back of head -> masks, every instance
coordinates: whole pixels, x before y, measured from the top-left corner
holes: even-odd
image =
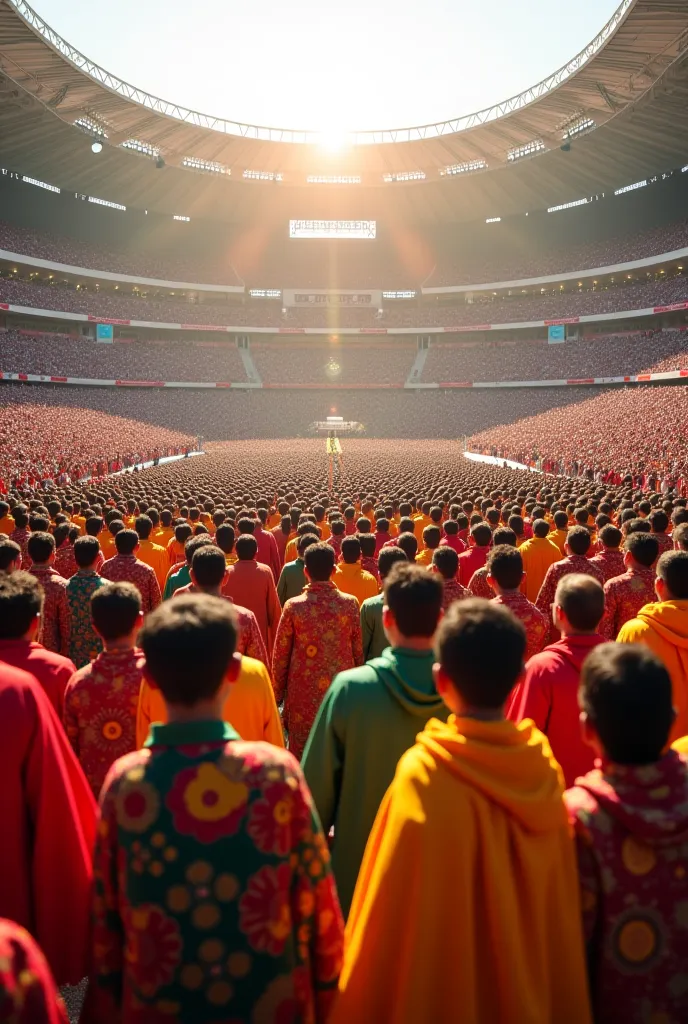
[[[676,549],[681,550],[688,551],[688,523],[682,523],[674,529],[672,533],[672,539]]]
[[[397,628],[402,635],[409,638],[431,638],[435,633],[440,616],[443,593],[443,586],[439,578],[425,569],[412,563],[400,563],[392,567],[384,582],[384,604],[392,613]]]
[[[591,536],[587,528],[583,526],[577,526],[570,529],[567,535],[566,543],[573,555],[585,556],[589,550],[591,543]]]
[[[192,551],[190,565],[196,585],[203,589],[217,588],[223,581],[226,570],[225,556],[221,549],[211,543],[198,546]],[[188,542],[187,547],[193,542]]]
[[[384,581],[389,574],[393,566],[399,562],[409,562],[405,553],[399,546],[390,546],[382,549],[378,556],[378,570],[381,580]]]
[[[493,577],[499,587],[505,590],[517,590],[521,583],[523,576],[523,567],[522,556],[515,546],[502,544],[493,548],[488,557],[487,564],[488,575]]]
[[[256,538],[251,534],[241,534],[237,540],[235,546],[237,555],[240,561],[250,561],[256,558],[258,550],[258,544]]]
[[[311,546],[320,542],[320,538],[314,533],[306,533],[297,539],[297,553],[298,557],[303,558],[306,550]]]
[[[397,540],[397,546],[403,550],[409,561],[414,560],[418,550],[418,540],[412,532],[410,533],[400,533]]]
[[[40,583],[30,574],[21,570],[9,575],[0,572],[0,639],[21,639],[26,635],[36,617],[42,613],[44,594]]]
[[[357,537],[352,536],[344,539],[341,545],[341,553],[344,563],[349,564],[353,564],[360,560],[361,554],[361,547],[360,542]]]
[[[217,528],[215,536],[215,544],[227,555],[231,554],[234,548],[235,542],[235,532],[233,527],[229,523],[224,523]]]
[[[307,547],[304,558],[306,570],[310,579],[315,582],[324,582],[330,579],[335,566],[335,552],[327,543],[319,542]],[[360,547],[356,540],[356,544],[360,552]]]
[[[649,519],[651,526],[652,533],[664,533],[667,529],[669,525],[669,518],[664,511],[660,509],[656,509],[650,514]]]
[[[356,529],[359,534],[365,534],[371,532],[371,524],[369,520],[365,517],[359,517],[356,523]]]
[[[434,525],[428,525],[423,530],[423,540],[425,547],[431,550],[438,548],[441,540],[441,531],[439,527]]]
[[[620,546],[622,538],[622,533],[617,527],[610,523],[602,527],[599,534],[599,538],[605,548],[609,550],[617,550]]]
[[[369,533],[364,533],[357,536],[360,544],[362,556],[368,558],[374,558],[377,544],[375,536]]]
[[[138,639],[146,658],[146,674],[160,690],[167,703],[190,707],[202,701],[214,698],[227,673],[237,643],[237,625],[236,614],[228,601],[211,596],[190,594],[162,604],[148,616]]]
[[[555,605],[560,607],[574,631],[582,633],[592,633],[597,629],[604,612],[604,591],[598,580],[592,576],[576,573],[572,573],[562,577],[557,586],[555,596]]]
[[[20,546],[9,538],[0,536],[0,572],[7,572],[11,565],[19,559],[21,555],[21,550]]]
[[[104,521],[101,516],[91,516],[86,521],[85,528],[86,535],[96,537],[103,531]]]
[[[645,532],[631,533],[626,539],[624,543],[624,550],[630,554],[634,561],[644,568],[651,568],[657,560],[659,555],[659,543],[655,536]]]
[[[565,511],[559,510],[554,515],[554,523],[557,530],[563,530],[567,529],[568,523],[568,516]]]
[[[87,569],[92,567],[95,563],[100,553],[100,546],[97,537],[93,536],[81,536],[74,542],[74,558],[79,569]]]
[[[671,678],[661,660],[644,645],[605,643],[594,648],[584,662],[580,678],[579,703],[601,744],[608,759],[620,765],[645,765],[658,761],[668,741],[674,719]]]
[[[638,518],[633,518],[624,522],[623,527],[625,535],[628,536],[634,533],[651,533],[651,525],[648,519]]]
[[[451,519],[445,521],[444,526],[444,532],[447,537],[452,536],[457,536],[459,531],[459,526],[457,521]]]
[[[238,520],[237,527],[240,534],[253,534],[255,530],[255,521],[248,517],[243,517]]]
[[[459,565],[457,552],[450,545],[438,547],[433,551],[432,564],[445,581],[455,579],[457,574]]]
[[[412,533],[414,532],[414,522],[412,518],[408,517],[401,517],[399,525],[399,534]]]
[[[688,600],[688,551],[676,550],[665,552],[659,559],[657,566],[657,577],[663,581],[668,592],[667,597],[677,601]]]
[[[148,515],[139,515],[135,521],[135,530],[141,540],[148,540],[153,528],[153,523],[151,519]]]
[[[534,536],[540,538],[545,538],[549,535],[550,529],[550,525],[546,520],[539,518],[534,521],[532,527]]]
[[[488,547],[492,540],[492,532],[489,525],[481,521],[475,524],[471,529],[471,535],[477,547]]]
[[[442,673],[450,682],[466,706],[471,708],[497,711],[503,707],[522,670],[526,644],[526,634],[523,624],[505,607],[478,599],[467,599],[451,605],[439,626],[435,644],[436,657]]]
[[[191,566],[196,551],[206,546],[215,546],[211,537],[207,534],[200,534],[190,538],[185,545],[184,552],[187,565]]]
[[[441,521],[442,517],[442,508],[439,506],[433,506],[430,510],[430,518],[434,524],[439,525]]]
[[[43,564],[48,562],[55,550],[55,542],[53,537],[50,533],[43,531],[39,531],[30,535],[27,546],[28,554],[34,564]]]
[[[493,538],[492,542],[494,546],[508,545],[512,547],[516,547],[517,539],[515,532],[511,528],[502,526],[495,530],[493,534]]]
[[[116,640],[131,634],[137,623],[142,607],[141,595],[137,587],[132,582],[110,582],[96,590],[91,597],[91,617],[96,631],[108,642]]]
[[[135,530],[127,529],[123,529],[116,534],[115,539],[115,547],[119,555],[132,555],[139,543],[139,537]]]

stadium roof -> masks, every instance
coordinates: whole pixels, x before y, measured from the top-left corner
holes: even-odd
[[[343,139],[324,138],[313,133],[237,124],[190,111],[144,93],[98,67],[63,40],[22,0],[0,0],[0,131],[4,167],[77,192],[159,212],[242,221],[288,217],[392,218],[401,223],[442,223],[525,212],[613,190],[688,162],[688,0],[625,0],[598,36],[563,68],[529,90],[487,110],[436,125],[352,134]],[[94,157],[89,147],[95,136],[103,140],[103,153]]]

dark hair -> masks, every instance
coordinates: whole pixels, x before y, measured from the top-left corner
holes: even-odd
[[[255,520],[246,516],[239,519],[237,523],[237,528],[240,534],[253,534],[255,529]]]
[[[550,525],[545,519],[539,518],[534,521],[532,526],[534,537],[543,538],[547,537],[550,531]]]
[[[381,580],[385,580],[394,565],[399,562],[407,562],[408,560],[404,551],[399,547],[395,545],[384,547],[380,550],[378,557],[378,570]]]
[[[235,532],[233,527],[228,523],[223,523],[217,527],[215,538],[215,544],[223,551],[225,555],[231,554],[234,548],[235,542]]]
[[[468,599],[451,604],[440,625],[435,644],[436,659],[464,701],[471,707],[496,710],[502,707],[521,674],[526,646],[526,632],[522,623],[505,607],[479,599]]]
[[[77,566],[81,569],[89,568],[94,564],[100,552],[100,546],[97,537],[93,536],[81,536],[74,542],[74,556]]]
[[[180,544],[184,544],[193,535],[193,531],[191,527],[187,522],[176,524],[174,531],[175,540]]]
[[[358,536],[362,555],[367,558],[374,558],[377,544],[376,537],[372,534],[368,533],[364,533]]]
[[[114,538],[118,533],[125,529],[125,525],[123,521],[119,518],[115,518],[108,521],[108,529],[110,533]]]
[[[672,537],[674,544],[678,544],[677,550],[683,550],[688,551],[688,523],[681,523],[675,527],[672,533]]]
[[[196,584],[200,587],[217,587],[222,583],[226,570],[225,556],[221,549],[211,543],[198,546],[193,551],[190,565]]]
[[[124,529],[115,534],[115,546],[119,555],[129,555],[133,554],[139,542],[139,536],[135,530],[128,529]]]
[[[629,552],[634,560],[643,567],[648,568],[652,567],[657,560],[659,553],[659,543],[654,535],[649,533],[639,532],[628,535],[625,541],[624,546],[625,551]]]
[[[599,534],[599,538],[604,547],[611,549],[618,549],[621,543],[622,537],[622,532],[610,522],[602,527]]]
[[[50,520],[45,516],[38,514],[31,514],[29,517],[29,527],[32,532],[48,532],[50,528]]]
[[[371,530],[371,524],[367,517],[361,516],[363,517],[359,517],[356,523],[357,532],[361,534],[369,533]]]
[[[502,544],[494,548],[490,553],[487,560],[487,570],[489,575],[493,576],[500,587],[506,590],[515,590],[520,586],[523,575],[523,566],[522,557],[518,549],[511,545]]]
[[[109,582],[94,591],[90,600],[91,616],[95,629],[107,641],[112,641],[128,635],[134,628],[138,615],[142,609],[141,595],[137,587],[129,582]]]
[[[444,530],[445,536],[454,536],[458,535],[459,530],[459,526],[456,520],[449,519],[445,521],[443,526]]]
[[[470,533],[474,540],[476,546],[482,547],[486,547],[491,543],[492,537],[492,533],[489,524],[481,521],[475,524],[471,529]]]
[[[418,542],[414,533],[400,533],[397,539],[397,546],[405,552],[408,561],[414,560],[418,550]]]
[[[657,655],[641,644],[603,643],[594,648],[584,661],[580,679],[579,704],[598,736],[605,753],[610,760],[622,765],[643,765],[658,761],[668,741],[674,717],[672,705],[672,686],[669,673]]]
[[[0,573],[0,639],[19,639],[25,635],[36,616],[42,612],[44,597],[43,588],[35,577],[28,572],[18,571],[10,575]]]
[[[512,547],[516,547],[517,539],[515,532],[511,528],[502,526],[498,528],[494,531],[492,541],[494,546],[507,545]]]
[[[194,555],[196,551],[205,546],[215,546],[211,537],[206,533],[191,537],[186,543],[184,548],[185,558],[188,565],[191,566]]]
[[[459,563],[458,560],[458,554],[450,545],[444,545],[436,548],[433,553],[432,562],[433,565],[444,579],[449,580],[454,579],[457,575]]]
[[[440,616],[443,594],[443,586],[439,578],[425,569],[412,563],[400,563],[391,569],[384,582],[384,603],[393,615],[397,627],[403,636],[429,638],[434,635]]]
[[[18,559],[21,555],[21,549],[19,545],[7,537],[0,536],[0,571],[6,572],[10,565]]]
[[[235,548],[239,560],[250,560],[254,559],[258,551],[258,544],[254,535],[250,534],[241,534],[236,541]]]
[[[656,509],[650,514],[649,519],[652,531],[656,533],[664,533],[668,527],[669,523],[669,518],[665,512],[660,509]]]
[[[85,527],[85,534],[89,536],[96,537],[103,531],[104,521],[102,517],[98,516],[91,516],[86,520]]]
[[[148,616],[139,637],[139,642],[145,654],[147,671],[168,703],[190,707],[202,700],[214,698],[226,675],[237,643],[237,616],[230,602],[207,595],[188,594],[161,605]]]
[[[141,540],[147,540],[149,537],[153,527],[153,523],[151,519],[148,515],[140,515],[135,520],[135,529],[138,535]]]
[[[441,536],[441,531],[439,527],[435,525],[428,525],[423,530],[423,541],[426,547],[427,548],[433,550],[439,547]]]
[[[296,544],[297,550],[297,554],[299,557],[303,557],[304,553],[311,545],[320,543],[320,540],[318,536],[312,533],[306,533],[299,537]]]
[[[323,582],[329,580],[335,565],[335,554],[334,549],[324,542],[318,542],[307,547],[304,555],[305,565],[309,578],[315,582]]]
[[[589,530],[583,526],[575,526],[568,530],[566,541],[574,555],[585,555],[589,550],[591,543],[591,536]]]
[[[357,537],[353,536],[349,536],[342,541],[341,548],[341,554],[344,562],[348,564],[354,564],[361,558],[361,546]]]
[[[28,540],[27,548],[29,556],[33,562],[39,564],[47,562],[55,550],[55,542],[53,537],[49,532],[40,531],[31,534]]]
[[[649,519],[637,518],[628,519],[624,524],[626,537],[634,533],[651,533],[651,525]]]
[[[678,550],[666,551],[659,559],[657,566],[657,577],[663,580],[673,600],[688,600],[688,551]]]
[[[557,585],[555,596],[555,603],[560,606],[573,628],[578,631],[588,632],[596,630],[602,618],[604,611],[604,592],[602,586],[598,580],[592,576],[578,573],[571,573],[564,576]]]

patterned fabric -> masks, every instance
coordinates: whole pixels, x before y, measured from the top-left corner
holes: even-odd
[[[575,831],[581,889],[584,931],[587,943],[594,1019],[612,1024],[644,1024],[651,1021],[679,1022],[688,1020],[688,925],[685,918],[686,862],[688,855],[688,771],[685,760],[672,750],[657,763],[635,768],[608,764],[578,779],[575,786],[566,792],[565,800]]]
[[[0,919],[0,1022],[11,1024],[67,1024],[67,1015],[48,966],[42,953],[32,937],[19,925],[5,919]]]
[[[652,534],[659,544],[659,557],[666,552],[673,549],[673,542],[671,537],[665,533],[657,533],[653,532]]]
[[[114,765],[101,797],[101,819],[95,855],[94,962],[84,1020],[90,1024],[156,1024],[180,1022],[324,1022],[335,993],[342,960],[343,922],[332,875],[328,849],[301,772],[292,755],[266,743],[244,743],[226,722],[208,721],[152,726],[150,750],[135,752]]]
[[[236,653],[250,657],[260,661],[269,669],[270,661],[255,614],[250,610],[233,602],[229,596],[220,593],[218,596],[228,601],[232,604],[238,620],[238,632]],[[173,597],[181,596],[185,594],[197,593],[201,592],[196,586],[190,584],[184,587],[179,588],[174,592]]]
[[[154,570],[149,566],[139,560],[133,555],[118,555],[104,562],[100,571],[103,577],[112,582],[120,582],[125,581],[133,583],[139,590],[142,600],[142,609],[145,615],[160,604],[162,599],[159,585]]]
[[[30,535],[28,528],[21,529],[17,528],[9,535],[11,539],[20,546],[22,559],[22,568],[28,570],[31,564],[31,560],[28,554],[28,542]]]
[[[68,657],[70,645],[70,616],[66,588],[68,582],[49,566],[33,566],[28,570],[40,583],[44,591],[44,603],[40,627],[36,640],[48,649]]]
[[[64,724],[67,735],[94,794],[97,798],[109,769],[118,758],[136,749],[136,718],[144,661],[143,653],[135,649],[103,651],[93,662],[80,669],[72,678],[67,688],[64,703]]]
[[[332,581],[308,583],[302,595],[291,599],[285,604],[278,629],[273,656],[273,677],[277,703],[284,701],[283,720],[288,733],[290,749],[299,760],[323,697],[333,678],[338,672],[363,664],[363,657],[359,605],[355,597],[340,592]]]
[[[378,559],[375,557],[361,557],[361,566],[362,570],[371,574],[379,585],[380,579],[378,565]]]
[[[456,579],[447,580],[443,579],[442,611],[445,611],[456,601],[472,596],[467,589],[462,586]]]
[[[91,622],[90,603],[91,595],[107,583],[95,570],[78,570],[67,583],[67,597],[69,606],[71,626],[69,656],[78,669],[92,661],[102,650],[102,642]]]
[[[570,555],[565,558],[556,562],[549,567],[546,574],[535,603],[537,607],[550,622],[551,608],[559,581],[567,574],[577,573],[592,576],[603,585],[604,581],[602,573],[599,568],[583,555]],[[548,643],[556,642],[559,637],[559,631],[551,624],[549,625]]]
[[[526,652],[524,657],[525,661],[542,651],[548,634],[548,621],[542,612],[520,592],[508,592],[493,598],[493,603],[507,607],[525,626],[527,635]]]
[[[471,577],[467,586],[468,596],[490,600],[494,598],[494,592],[487,582],[487,577],[488,573],[487,566],[483,566],[475,571]]]
[[[74,554],[74,546],[66,541],[56,550],[54,566],[55,570],[65,579],[69,579],[77,573],[78,567]]]
[[[623,574],[626,570],[624,562],[624,553],[618,549],[604,549],[599,553],[589,560],[590,564],[594,565],[601,570],[605,583],[609,580]]]
[[[614,641],[624,624],[634,618],[643,606],[656,600],[654,587],[655,573],[653,569],[638,566],[631,569],[605,583],[605,612],[598,631],[608,641]]]

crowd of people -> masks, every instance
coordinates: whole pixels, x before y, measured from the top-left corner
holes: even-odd
[[[250,347],[251,356],[264,386],[279,384],[292,385],[336,383],[344,386],[351,385],[366,386],[403,385],[410,373],[417,351],[415,340],[408,341],[351,343],[347,338],[343,344],[323,343],[317,337],[305,342],[280,342],[264,343],[252,341]]]
[[[0,503],[0,759],[5,839],[0,848],[0,1008],[16,1024],[66,1024],[57,988],[89,979],[69,1007],[74,1024],[217,1024],[222,1021],[414,1024],[422,1020],[610,1022],[681,1021],[688,1017],[688,995],[681,981],[688,945],[683,907],[688,754],[688,499],[673,482],[655,491],[628,471],[613,480],[543,476],[465,460],[456,442],[344,440],[334,468],[324,440],[273,439],[219,444],[202,456],[104,480],[11,490]]]
[[[554,408],[541,414],[474,434],[467,442],[471,450],[517,461],[557,475],[583,476],[599,482],[631,474],[635,477],[653,481],[652,490],[664,489],[671,483],[677,484],[683,494],[688,493],[688,406],[685,387],[654,386],[630,387],[607,390],[567,408]]]
[[[118,415],[81,407],[73,409],[60,405],[49,405],[41,402],[38,393],[26,394],[27,402],[16,401],[17,391],[5,384],[0,390],[0,495],[8,494],[13,488],[23,492],[34,488],[45,489],[109,475],[142,463],[195,450],[197,440],[177,429],[149,425]]]
[[[550,285],[547,290],[474,293],[470,303],[460,296],[453,302],[384,302],[384,308],[310,305],[282,307],[280,302],[228,302],[220,295],[209,296],[199,303],[184,301],[173,293],[135,291],[131,286],[95,287],[72,287],[66,280],[47,283],[15,277],[0,276],[0,302],[37,309],[61,311],[117,320],[236,327],[249,326],[281,329],[318,328],[334,331],[340,328],[379,329],[443,327],[447,328],[520,323],[646,309],[688,301],[688,285],[682,273],[657,279],[652,276],[630,281],[625,277],[608,286],[561,289]]]

